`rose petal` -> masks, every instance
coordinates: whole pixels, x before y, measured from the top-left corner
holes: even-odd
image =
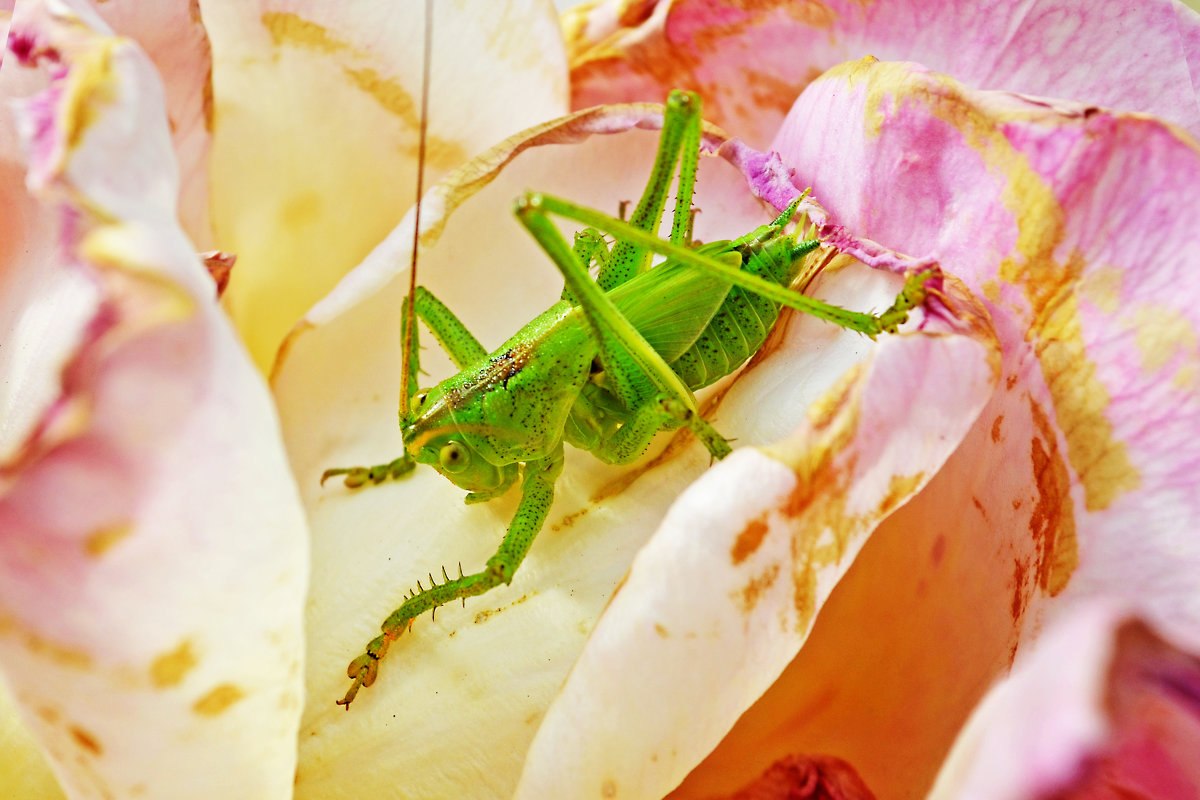
[[[201,4],[214,51],[215,137],[212,159],[213,216],[219,248],[236,254],[240,262],[225,303],[261,368],[270,369],[281,339],[297,320],[392,229],[414,202],[419,119],[423,17],[422,3],[360,4],[317,2],[244,3],[240,0],[206,0]],[[471,5],[435,3],[426,186],[478,151],[525,126],[565,112],[565,59],[555,18],[538,2]]]
[[[12,404],[37,410],[0,466],[0,661],[23,715],[71,797],[288,797],[291,791],[300,700],[301,619],[307,554],[304,521],[278,440],[277,423],[265,390],[213,300],[213,287],[174,217],[178,186],[161,87],[150,63],[129,40],[112,37],[86,5],[23,3],[13,22],[14,51],[24,60],[44,64],[49,87],[20,104],[20,121],[28,141],[31,197],[20,201],[29,226],[25,242],[43,263],[27,257],[4,262],[3,273],[29,289],[29,268],[61,285],[71,281],[90,283],[92,293],[71,298],[68,336],[56,340],[50,364],[14,359],[5,368],[53,370],[60,386],[47,405],[45,377],[33,380],[34,396],[15,395]],[[6,179],[3,194],[14,197],[17,188]],[[6,64],[3,89],[8,90],[12,61]],[[27,320],[5,320],[22,332]],[[62,311],[57,288],[49,303]]]
[[[838,69],[806,90],[777,142],[798,183],[813,186],[839,224],[959,273],[983,297],[1004,347],[1003,384],[960,447],[931,484],[876,532],[819,617],[809,642],[778,683],[748,712],[716,753],[689,777],[678,798],[735,790],[786,753],[832,752],[849,761],[879,797],[923,794],[955,734],[982,691],[1055,609],[1096,593],[1117,593],[1140,603],[1152,619],[1185,643],[1197,636],[1196,510],[1185,487],[1198,479],[1192,454],[1171,444],[1188,438],[1200,419],[1187,380],[1196,357],[1189,345],[1195,325],[1196,209],[1187,189],[1200,179],[1196,150],[1168,126],[1135,116],[1086,113],[1079,107],[1030,102],[1004,93],[969,92],[951,80],[911,66],[864,62]],[[1122,482],[1128,471],[1105,469],[1105,458],[1127,457],[1141,483]],[[1138,324],[1151,326],[1141,342],[1169,357],[1149,361],[1138,346]],[[1166,319],[1173,337],[1152,333]],[[1153,420],[1157,434],[1136,419]]]
[[[801,648],[822,605],[880,520],[908,500],[941,468],[992,393],[998,365],[984,318],[973,318],[970,302],[954,303],[962,336],[931,319],[920,334],[884,337],[869,357],[816,403],[805,426],[762,453],[747,448],[714,467],[680,496],[649,543],[641,550],[542,724],[531,750],[517,796],[662,797],[714,748],[741,714],[770,686]],[[756,392],[742,402],[763,397]]]
[[[62,800],[66,797],[59,786],[35,739],[21,722],[11,696],[5,685],[0,681],[0,754],[0,783],[12,797],[21,799],[32,798],[39,800]]]
[[[584,453],[570,452],[551,518],[513,583],[462,607],[439,608],[435,623],[423,618],[392,647],[375,685],[361,693],[347,714],[333,704],[349,686],[344,671],[408,588],[432,572],[478,569],[492,553],[513,512],[516,496],[466,508],[461,490],[423,468],[404,480],[353,494],[331,484],[321,490],[317,479],[326,467],[391,460],[401,449],[395,418],[400,369],[398,322],[411,229],[402,227],[321,304],[294,336],[274,382],[296,471],[310,508],[315,533],[314,578],[310,608],[309,707],[303,724],[299,787],[314,794],[350,782],[364,794],[387,791],[399,771],[411,793],[447,797],[469,784],[475,797],[510,797],[537,723],[617,583],[675,496],[708,466],[708,456],[696,447],[676,448],[653,469],[606,467]],[[427,233],[421,259],[421,282],[443,299],[486,344],[497,344],[559,297],[559,274],[511,216],[511,198],[531,186],[614,212],[621,200],[636,198],[653,157],[656,133],[634,131],[617,136],[598,136],[573,146],[524,148],[527,136],[505,143],[455,176],[455,186],[433,191],[421,221]],[[865,339],[795,319],[790,330],[834,358],[811,358],[798,366],[787,359],[765,359],[743,382],[773,389],[783,410],[761,418],[748,412],[755,399],[723,403],[716,424],[741,442],[767,441],[796,426],[810,398],[869,348]],[[706,158],[701,168],[699,235],[706,240],[743,232],[770,217],[746,191],[742,176],[727,165]],[[587,133],[653,123],[658,110],[618,108],[545,125],[529,136],[541,143],[578,140]],[[793,399],[777,389],[793,370],[814,377],[811,391]],[[436,381],[450,366],[428,340],[421,364]],[[863,303],[878,302],[898,288],[886,274]],[[447,221],[437,214],[473,193]],[[496,177],[493,169],[520,152]],[[839,278],[861,282],[848,268]]]
[[[1006,372],[1022,382],[1054,428],[1073,490],[1073,516],[1088,530],[1086,557],[1070,594],[1115,591],[1146,604],[1152,619],[1183,641],[1200,641],[1200,601],[1193,581],[1165,580],[1200,559],[1200,543],[1188,533],[1200,522],[1200,503],[1188,488],[1200,479],[1200,459],[1176,446],[1200,426],[1195,387],[1198,376],[1200,210],[1192,200],[1200,178],[1200,151],[1177,131],[1156,121],[1065,104],[1049,105],[1001,93],[969,92],[950,79],[905,66],[862,63],[831,74],[807,91],[775,142],[788,163],[798,165],[797,181],[820,188],[832,215],[847,227],[906,251],[936,259],[985,297],[1006,349]],[[1153,536],[1128,537],[1130,519]],[[903,207],[878,200],[889,192],[906,199]],[[832,160],[828,148],[836,141],[845,155]]]
[[[1085,103],[1154,114],[1200,135],[1200,109],[1194,77],[1200,63],[1200,17],[1170,0],[1047,0],[1035,3],[987,2],[877,3],[866,6],[853,0],[817,3],[761,2],[742,7],[701,0],[630,4],[614,0],[568,17],[566,28],[571,47],[572,107],[655,98],[668,88],[683,87],[699,90],[709,104],[709,118],[759,146],[769,140],[796,96],[811,81],[836,63],[870,54],[885,60],[913,60],[953,75],[973,86],[1076,99]]]
[[[158,0],[150,4],[139,0],[107,0],[96,7],[97,12],[118,34],[134,39],[150,58],[164,83],[168,121],[180,174],[179,215],[183,228],[198,250],[211,248],[213,240],[209,211],[209,151],[211,143],[212,59],[208,38],[200,18],[200,8],[196,0]]]
[[[1163,641],[1147,624],[1109,605],[1087,606],[1058,621],[1014,668],[1012,675],[989,692],[958,739],[930,798],[970,797],[985,800],[1124,796],[1189,799],[1200,793],[1200,770],[1194,754],[1200,750],[1200,660]]]

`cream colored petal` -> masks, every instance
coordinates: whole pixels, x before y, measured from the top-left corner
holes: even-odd
[[[363,794],[386,794],[401,774],[407,791],[418,796],[510,797],[539,720],[628,564],[676,495],[708,466],[708,457],[694,448],[674,453],[625,489],[620,482],[638,472],[602,466],[586,453],[570,452],[551,519],[513,583],[465,605],[439,608],[435,622],[423,617],[391,649],[377,682],[344,711],[333,703],[349,688],[345,670],[411,585],[431,572],[479,569],[492,553],[514,510],[516,495],[467,508],[460,490],[425,468],[402,481],[359,492],[317,482],[326,467],[390,460],[401,452],[395,412],[400,372],[398,321],[411,229],[403,226],[319,306],[293,338],[274,382],[290,451],[314,529],[314,573],[309,615],[308,707],[303,724],[297,796],[323,796],[349,784]],[[656,133],[633,131],[565,146],[527,148],[488,185],[494,167],[522,148],[523,141],[508,142],[458,177],[460,189],[435,192],[422,218],[427,233],[420,280],[448,304],[484,343],[494,346],[558,298],[562,278],[511,215],[511,200],[529,186],[615,212],[621,200],[637,199],[654,154]],[[725,163],[707,158],[702,166],[699,225],[704,239],[742,232],[770,217],[747,193],[742,175]],[[572,118],[536,132],[537,142],[575,141],[593,132],[656,122],[649,110],[636,108]],[[742,409],[728,419],[731,435],[757,441],[803,417],[803,404],[756,426]],[[818,346],[862,353],[865,340],[808,328]],[[449,365],[425,333],[427,383],[446,375]],[[767,384],[783,379],[769,360],[754,372]],[[439,234],[439,208],[462,201]],[[811,359],[809,372],[824,367]]]
[[[23,2],[13,23],[12,49],[20,60],[43,66],[9,83],[17,60],[5,61],[4,96],[26,96],[31,82],[41,82],[44,91],[18,103],[28,155],[28,196],[22,196],[12,162],[5,159],[3,191],[22,215],[18,247],[3,252],[5,326],[22,346],[3,363],[6,384],[18,383],[4,407],[21,409],[19,426],[5,430],[0,479],[0,662],[18,707],[70,798],[290,797],[301,692],[302,607],[307,565],[306,527],[278,439],[277,421],[263,385],[214,301],[213,287],[176,220],[177,175],[160,84],[149,61],[129,40],[111,37],[87,6],[66,2]]]
[[[239,0],[202,0],[200,7],[213,45],[214,137],[212,183],[216,246],[239,256],[225,303],[261,369],[270,370],[280,342],[295,322],[394,227],[412,205],[415,192],[422,56],[423,4],[416,2],[243,2]],[[532,1],[516,3],[435,4],[426,186],[480,150],[528,125],[566,112],[565,58],[555,17],[547,4]]]

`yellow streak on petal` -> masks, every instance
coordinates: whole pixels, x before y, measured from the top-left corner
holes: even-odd
[[[963,97],[957,83],[947,76],[924,75],[915,81],[908,67],[894,63],[869,64],[867,59],[841,68],[849,80],[870,80],[865,118],[867,135],[878,134],[885,103],[913,102],[926,105],[931,113],[958,129],[968,145],[978,152],[990,170],[1008,178],[1002,201],[1017,221],[1016,255],[1000,264],[999,278],[1021,289],[1032,309],[1031,338],[1053,401],[1056,421],[1067,443],[1067,456],[1083,487],[1085,507],[1093,511],[1108,508],[1118,496],[1141,486],[1141,477],[1130,460],[1125,443],[1114,438],[1113,427],[1104,414],[1111,400],[1107,387],[1099,380],[1095,363],[1089,359],[1083,336],[1078,290],[1086,263],[1078,251],[1061,264],[1054,254],[1065,238],[1066,215],[1053,193],[1020,152],[1014,149],[996,124],[997,114],[984,111]]]
[[[1136,332],[1135,341],[1142,355],[1144,370],[1148,373],[1158,372],[1181,356],[1186,360],[1177,368],[1196,367],[1199,353],[1196,334],[1189,322],[1180,312],[1168,309],[1141,307],[1132,314],[1131,326]]]
[[[231,684],[223,684],[216,687],[202,697],[193,704],[193,710],[197,715],[213,717],[221,714],[244,697],[244,691]]]
[[[331,54],[342,52],[356,52],[352,46],[334,36],[324,27],[304,19],[291,12],[264,12],[261,21],[277,47],[284,44],[296,45]]]
[[[61,123],[68,149],[73,149],[78,145],[86,131],[101,115],[103,106],[113,101],[116,97],[115,84],[110,70],[112,52],[122,40],[117,38],[98,38],[96,45],[82,54],[73,62],[66,84]]]
[[[89,557],[98,558],[102,556],[110,550],[118,543],[130,535],[134,530],[132,525],[126,524],[104,528],[96,531],[84,540],[84,550]]]
[[[304,19],[291,12],[265,12],[260,19],[276,46],[289,45],[304,48],[330,56],[341,55],[349,59],[370,62],[370,54],[339,38],[323,26]],[[401,82],[384,76],[370,66],[357,67],[343,66],[342,70],[352,84],[369,96],[384,110],[400,119],[404,126],[416,130],[420,122],[416,100]],[[469,154],[456,143],[431,136],[427,146],[426,161],[433,167],[447,168],[465,161]],[[416,156],[415,146],[410,154]]]
[[[1121,301],[1121,294],[1124,278],[1124,271],[1113,267],[1095,267],[1082,277],[1079,287],[1079,291],[1083,297],[1105,313],[1114,314],[1120,309]]]
[[[1200,364],[1190,363],[1177,371],[1171,382],[1172,387],[1181,391],[1190,391],[1194,392],[1200,389]]]
[[[176,686],[181,683],[188,672],[198,664],[198,657],[193,650],[191,640],[184,639],[178,647],[155,658],[149,669],[152,684],[157,688],[166,688]]]

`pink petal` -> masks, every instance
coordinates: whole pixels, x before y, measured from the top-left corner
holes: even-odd
[[[946,78],[901,65],[860,63],[832,73],[803,95],[774,144],[797,169],[796,182],[815,186],[836,220],[859,233],[938,261],[984,297],[1005,346],[1006,373],[1023,383],[1053,425],[1071,482],[1075,522],[1087,531],[1082,568],[1072,586],[1072,595],[1115,591],[1152,608],[1151,617],[1185,641],[1200,641],[1200,596],[1186,583],[1164,579],[1200,561],[1200,543],[1188,534],[1200,520],[1200,499],[1189,489],[1200,481],[1200,459],[1178,446],[1200,426],[1196,332],[1200,325],[1200,209],[1192,200],[1200,178],[1200,160],[1195,145],[1161,122],[1066,104],[1049,105],[1001,93],[969,92]],[[1129,537],[1131,520],[1148,535]]]
[[[970,797],[982,800],[1021,800],[1052,797],[1058,800],[1119,797],[1194,798],[1200,791],[1200,765],[1195,756],[1200,750],[1200,659],[1175,647],[1142,621],[1106,604],[1082,608],[1054,624],[1005,681],[993,689],[972,717],[949,758],[930,798]]]
[[[43,65],[41,74],[19,69],[16,58],[4,64],[3,95],[24,95],[32,83],[50,81],[45,91],[18,104],[30,159],[27,196],[8,160],[0,187],[20,213],[17,246],[3,255],[5,325],[26,348],[5,360],[5,382],[26,386],[5,397],[5,410],[21,408],[19,427],[4,430],[0,485],[0,663],[22,713],[71,797],[290,797],[300,694],[303,600],[306,578],[305,524],[283,454],[269,397],[214,301],[214,287],[174,217],[177,177],[161,87],[148,59],[128,40],[111,37],[87,6],[27,2],[13,19],[13,39],[20,60]],[[30,328],[49,333],[47,345],[30,338]]]
[[[113,30],[136,41],[152,61],[164,84],[167,112],[173,146],[180,171],[179,216],[184,229],[198,249],[212,247],[213,237],[209,215],[209,153],[212,137],[212,61],[209,41],[200,17],[200,4],[195,0],[159,0],[149,3],[138,0],[106,0],[95,9]]]
[[[989,2],[896,2],[865,4],[844,0],[822,3],[765,2],[744,7],[698,0],[638,4],[638,14],[618,0],[567,18],[566,27],[572,50],[572,102],[574,106],[655,98],[676,85],[700,91],[709,105],[710,118],[760,146],[768,140],[795,97],[814,78],[837,63],[870,54],[885,60],[912,60],[953,75],[973,86],[1076,99],[1085,103],[1154,114],[1200,135],[1200,113],[1195,76],[1200,60],[1200,17],[1171,0],[1045,0],[1033,3]]]

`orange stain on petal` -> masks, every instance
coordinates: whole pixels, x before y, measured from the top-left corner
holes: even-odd
[[[1070,495],[1070,477],[1058,450],[1054,429],[1042,408],[1031,399],[1030,403],[1031,415],[1038,435],[1031,441],[1032,473],[1036,482],[1037,494],[1028,525],[1038,551],[1038,585],[1052,596],[1062,592],[1078,563],[1078,556],[1074,508]]]
[[[92,734],[86,730],[78,726],[73,725],[69,728],[69,732],[73,740],[82,748],[90,753],[94,756],[98,756],[102,755],[103,749],[98,739]]]
[[[93,558],[98,558],[110,551],[113,547],[131,534],[134,529],[132,525],[127,524],[100,529],[94,532],[84,540],[84,550],[87,555]]]
[[[193,705],[193,710],[197,715],[214,717],[223,713],[244,697],[244,692],[236,686],[231,684],[223,684],[216,687],[196,701]]]
[[[777,563],[772,565],[750,580],[742,589],[740,593],[740,605],[744,614],[749,615],[757,605],[760,599],[775,582],[781,570],[781,565]]]
[[[749,523],[738,536],[731,550],[731,559],[734,566],[743,562],[760,547],[768,531],[765,515],[757,518]]]
[[[190,641],[185,639],[178,647],[157,657],[150,666],[150,675],[152,684],[157,688],[166,688],[179,685],[183,680],[187,673],[198,664],[198,659]]]

